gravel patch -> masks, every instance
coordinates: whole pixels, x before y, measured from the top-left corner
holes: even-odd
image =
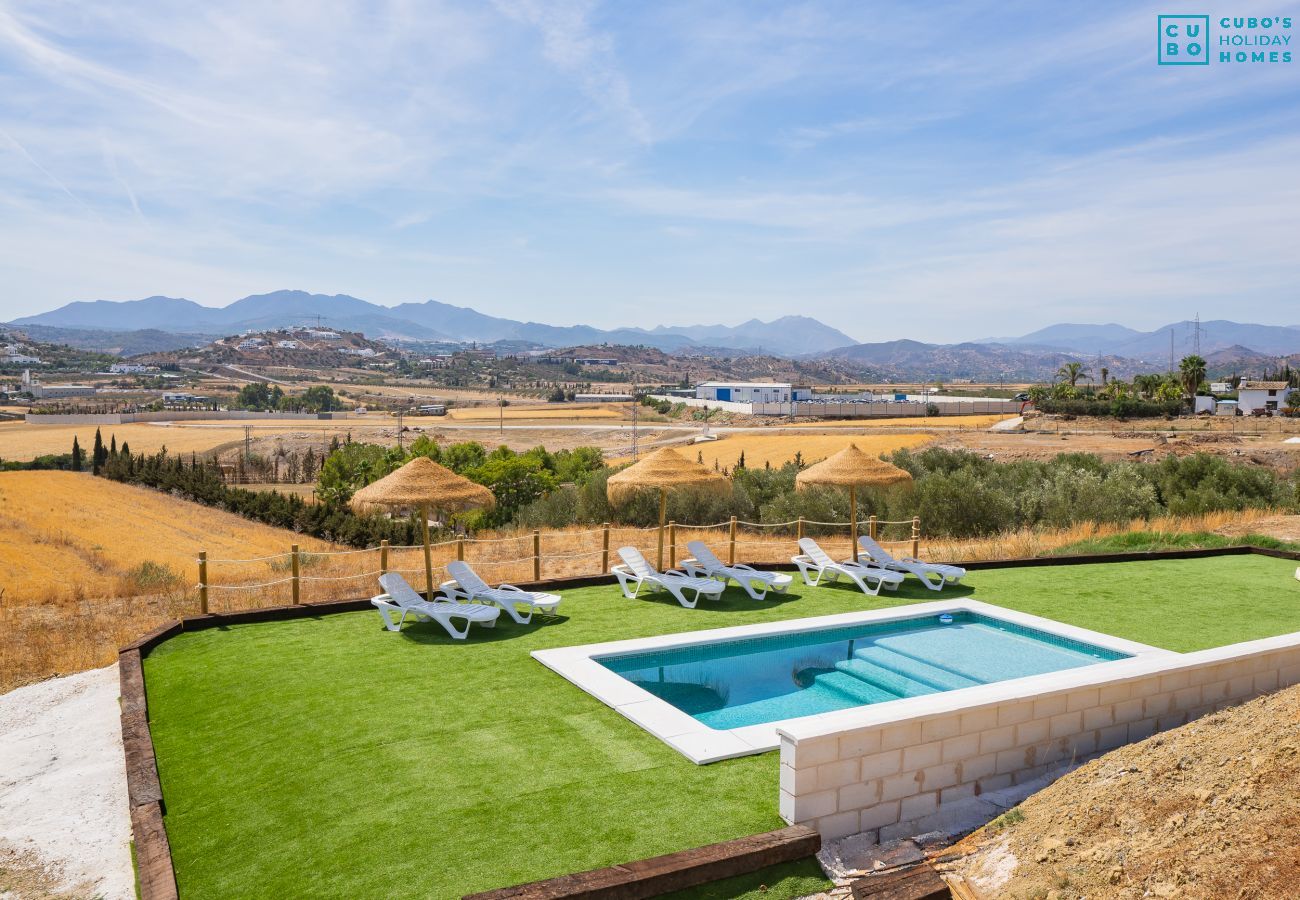
[[[119,713],[119,679],[117,665],[41,682],[0,695],[0,861],[0,869],[14,876],[7,885],[0,882],[0,896],[17,898],[53,896],[100,897],[106,900],[132,900],[135,895],[130,850],[130,829]]]

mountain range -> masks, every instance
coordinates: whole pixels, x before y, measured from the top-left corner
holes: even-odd
[[[1175,356],[1180,358],[1194,351],[1198,328],[1201,355],[1206,357],[1231,348],[1247,349],[1261,355],[1288,355],[1300,351],[1300,326],[1282,326],[1240,323],[1224,320],[1201,321],[1183,320],[1145,333],[1119,324],[1090,325],[1082,324],[1057,324],[1017,337],[990,338],[979,342],[986,343],[1040,347],[1096,355],[1110,355],[1151,362],[1167,360],[1172,344]]]
[[[156,296],[134,301],[81,301],[12,322],[40,339],[121,354],[178,349],[235,333],[315,323],[391,342],[455,342],[560,348],[617,344],[649,347],[673,354],[728,355],[763,352],[771,355],[827,361],[845,372],[897,378],[1037,379],[1050,376],[1064,362],[1079,359],[1095,370],[1105,366],[1114,374],[1165,370],[1171,353],[1179,359],[1198,347],[1217,372],[1271,368],[1278,358],[1300,354],[1300,327],[1241,323],[1225,320],[1175,322],[1146,332],[1118,324],[1055,324],[1023,335],[987,338],[954,344],[935,344],[906,340],[859,344],[846,334],[815,319],[794,314],[767,323],[753,319],[738,325],[685,325],[604,329],[583,325],[561,326],[504,318],[433,300],[386,307],[347,295],[327,295],[285,290],[245,297],[224,307],[207,307],[186,299]]]
[[[673,327],[602,329],[584,325],[560,326],[502,318],[433,300],[386,307],[347,295],[320,295],[290,289],[266,294],[248,296],[223,307],[207,307],[186,299],[156,296],[133,301],[76,301],[45,313],[13,320],[12,325],[102,331],[160,330],[180,335],[206,336],[285,327],[319,321],[328,327],[362,332],[373,338],[402,341],[446,341],[471,342],[522,341],[550,348],[599,343],[645,345],[672,352],[702,347],[736,350],[763,350],[787,356],[817,353],[854,343],[850,336],[807,316],[786,316],[767,323],[753,319],[736,326],[704,325]]]

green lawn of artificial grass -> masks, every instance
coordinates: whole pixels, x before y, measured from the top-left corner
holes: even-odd
[[[895,596],[873,599],[847,587],[793,588],[788,599],[758,602],[731,588],[720,602],[688,611],[670,600],[625,601],[613,585],[566,591],[560,618],[526,627],[507,621],[455,643],[431,623],[408,626],[400,635],[382,631],[377,613],[361,612],[180,634],[155,649],[145,660],[151,723],[166,804],[166,821],[182,897],[455,897],[468,893],[661,854],[777,828],[777,756],[770,753],[699,767],[529,657],[535,649],[889,606],[962,595],[1181,652],[1300,629],[1300,586],[1291,575],[1295,563],[1252,555],[1203,559],[974,571],[964,586],[936,595],[911,581]],[[810,891],[808,866],[777,869],[764,898],[790,898]]]

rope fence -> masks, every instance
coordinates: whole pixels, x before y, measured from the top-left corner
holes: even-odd
[[[726,563],[784,564],[799,552],[797,540],[814,536],[833,557],[856,555],[858,535],[868,535],[885,545],[900,548],[914,558],[922,555],[920,518],[894,521],[870,517],[859,522],[832,522],[800,518],[785,522],[755,523],[733,517],[728,521],[698,525],[666,523],[660,544],[660,529],[605,524],[598,528],[528,532],[493,538],[458,537],[429,545],[434,584],[424,585],[424,545],[390,545],[386,540],[377,547],[346,550],[305,550],[294,544],[289,552],[247,559],[209,559],[206,551],[199,553],[197,591],[201,611],[208,614],[213,592],[227,598],[241,591],[265,591],[257,606],[287,601],[293,604],[356,597],[358,583],[389,573],[418,576],[411,586],[436,591],[450,561],[468,561],[488,582],[523,582],[606,574],[618,561],[617,548],[632,545],[660,568],[675,568],[691,554],[686,544],[701,539]]]

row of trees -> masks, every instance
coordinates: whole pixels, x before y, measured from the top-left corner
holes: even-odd
[[[1174,415],[1182,411],[1194,396],[1210,394],[1207,380],[1207,361],[1199,355],[1189,355],[1180,360],[1176,374],[1136,374],[1130,382],[1110,378],[1107,367],[1100,368],[1100,385],[1079,386],[1079,382],[1091,378],[1092,374],[1083,363],[1075,361],[1064,364],[1056,374],[1057,381],[1051,386],[1036,386],[1029,391],[1030,398],[1042,411],[1090,414],[1110,414],[1118,417]],[[1300,382],[1300,375],[1287,368],[1268,374],[1265,379],[1293,384]],[[1286,399],[1286,408],[1300,410],[1300,390],[1293,390]]]
[[[299,394],[288,394],[278,385],[270,385],[261,381],[243,385],[232,404],[238,409],[258,411],[305,412],[309,413],[338,411],[344,409],[344,403],[329,386],[319,385],[311,387]]]
[[[126,444],[119,450],[109,449],[97,474],[113,480],[153,488],[181,498],[228,511],[253,520],[331,541],[358,547],[374,546],[386,539],[395,544],[408,545],[416,542],[421,532],[414,518],[390,518],[380,515],[359,515],[343,504],[310,504],[300,497],[276,492],[255,492],[233,487],[225,482],[218,465],[213,461],[169,455],[165,448],[154,454],[132,454]]]
[[[98,436],[88,462],[76,442],[69,458],[105,477],[151,487],[281,527],[355,546],[371,546],[383,539],[409,544],[417,538],[416,520],[356,515],[347,504],[353,492],[422,454],[490,488],[498,501],[495,510],[464,513],[457,521],[471,530],[482,527],[554,528],[610,522],[650,527],[658,520],[657,497],[650,491],[615,509],[606,498],[606,481],[617,469],[605,465],[599,451],[590,447],[552,453],[540,447],[520,454],[503,447],[491,451],[475,441],[443,445],[424,435],[407,450],[362,443],[342,443],[323,461],[315,505],[295,496],[243,490],[226,484],[215,462],[169,456],[166,451],[138,455]],[[972,452],[932,448],[917,452],[898,450],[887,458],[914,476],[914,490],[859,494],[859,513],[887,520],[922,518],[927,536],[974,537],[1027,527],[1059,528],[1086,521],[1118,524],[1165,514],[1186,515],[1251,508],[1300,508],[1300,471],[1288,480],[1267,468],[1238,463],[1207,454],[1167,458],[1155,464],[1104,461],[1092,454],[1063,454],[1050,461],[995,462]],[[844,522],[850,513],[847,492],[830,486],[797,492],[795,482],[802,460],[777,468],[751,469],[740,463],[732,472],[729,493],[681,491],[670,495],[668,516],[683,523],[715,523],[734,515],[745,521],[780,523],[802,518],[822,522]]]
[[[588,447],[551,452],[540,446],[520,454],[503,445],[490,452],[479,442],[463,442],[443,446],[427,435],[421,435],[405,450],[373,444],[347,443],[330,453],[322,465],[316,494],[324,504],[344,505],[356,490],[386,475],[416,456],[425,456],[490,489],[496,498],[495,509],[470,514],[465,518],[473,526],[498,526],[511,523],[520,509],[567,483],[574,483],[605,467],[603,457],[599,449]]]
[[[1267,468],[1235,463],[1207,454],[1167,458],[1154,465],[1125,462],[1108,463],[1091,454],[1064,454],[1051,461],[994,462],[972,452],[933,448],[918,452],[899,450],[887,458],[914,475],[914,490],[879,493],[859,492],[859,513],[901,522],[920,515],[927,536],[976,537],[1024,527],[1064,527],[1083,521],[1122,523],[1164,514],[1185,515],[1250,508],[1294,508],[1300,505],[1300,481],[1281,478]],[[729,496],[685,492],[669,495],[668,516],[676,521],[696,523],[721,522],[733,514],[746,521],[788,522],[801,517],[816,521],[848,521],[849,503],[846,491],[831,487],[795,491],[795,477],[802,466],[792,463],[779,468],[735,468]],[[605,483],[614,470],[606,468],[549,494],[520,511],[515,521],[523,527],[554,527],[610,521],[647,526],[657,522],[657,497],[650,492],[615,510],[606,499]]]

